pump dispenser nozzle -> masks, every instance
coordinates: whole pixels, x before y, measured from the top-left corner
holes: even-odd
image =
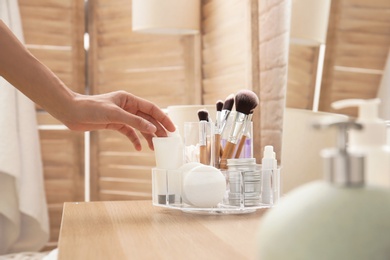
[[[350,135],[350,146],[353,147],[370,146],[368,147],[385,145],[387,137],[386,134],[386,127],[385,122],[378,117],[378,107],[381,99],[370,99],[366,100],[360,99],[347,99],[343,100],[340,100],[332,103],[332,107],[335,109],[340,109],[350,107],[359,107],[359,114],[355,122],[362,124],[365,128],[361,131],[351,131],[349,137]]]
[[[342,186],[357,187],[364,185],[364,158],[363,154],[349,152],[347,149],[347,133],[349,129],[362,130],[362,125],[352,121],[338,121],[336,122],[327,123],[321,122],[313,124],[313,127],[317,129],[322,129],[330,127],[335,127],[338,129],[337,148],[329,149],[324,149],[321,154],[324,159],[324,167],[325,177],[330,183]]]
[[[359,108],[358,117],[358,121],[364,120],[365,121],[371,121],[376,122],[380,120],[378,116],[378,107],[380,103],[380,99],[376,98],[377,99],[362,100],[364,99],[349,99],[341,100],[334,102],[331,104],[332,108],[336,109],[340,109],[350,107],[357,107]]]

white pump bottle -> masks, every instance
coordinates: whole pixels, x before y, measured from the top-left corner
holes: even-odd
[[[290,192],[278,202],[278,206],[271,209],[265,213],[261,220],[257,237],[257,259],[278,260],[347,260],[390,259],[390,220],[390,189],[365,185],[365,157],[362,153],[348,151],[346,147],[347,131],[363,129],[362,125],[354,122],[325,122],[316,123],[316,128],[322,129],[330,127],[338,127],[338,138],[337,147],[323,150],[321,154],[324,160],[324,180],[312,182],[301,186]]]
[[[350,107],[359,107],[359,114],[356,122],[363,125],[363,130],[359,131],[351,129],[349,133],[349,150],[354,152],[359,151],[365,153],[366,157],[365,171],[366,173],[366,184],[385,187],[390,187],[390,147],[387,143],[386,128],[385,122],[378,117],[378,108],[380,101],[379,99],[371,99],[367,100],[359,99],[348,99],[333,102],[331,106],[335,109],[340,109]]]

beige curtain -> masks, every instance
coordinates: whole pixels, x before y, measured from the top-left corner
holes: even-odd
[[[43,175],[39,141],[34,104],[5,80],[0,77],[0,203],[0,254],[25,251],[33,251],[40,250],[49,239],[49,230],[48,215],[43,182]],[[0,17],[22,42],[23,40],[21,22],[17,0],[1,0],[0,5]]]

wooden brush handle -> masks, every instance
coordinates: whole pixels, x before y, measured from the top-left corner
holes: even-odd
[[[244,134],[241,138],[236,151],[235,158],[239,158],[243,148],[246,140],[246,136]]]
[[[227,159],[229,159],[233,157],[234,150],[235,148],[235,144],[228,141],[223,152],[222,157],[220,163],[220,168],[223,169],[227,169]]]
[[[220,153],[224,150],[221,149],[221,143],[220,145],[221,139],[221,135],[219,134],[215,134],[214,143],[214,167],[219,168],[220,161],[219,163],[219,161],[222,154]]]
[[[207,147],[206,145],[202,145],[201,147],[200,145],[200,163],[207,165],[208,164],[207,160],[208,162],[207,157],[208,157],[207,154],[208,154],[207,151]]]

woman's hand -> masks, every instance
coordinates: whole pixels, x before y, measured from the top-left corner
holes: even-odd
[[[109,129],[116,130],[125,135],[129,138],[137,150],[141,150],[141,146],[140,139],[135,130],[136,129],[145,137],[148,143],[149,147],[153,150],[152,136],[158,136],[162,137],[167,136],[167,130],[171,132],[175,131],[175,126],[166,114],[154,104],[146,100],[133,95],[124,91],[117,91],[99,95],[84,95],[76,94],[68,106],[64,107],[61,114],[58,117],[69,129],[74,130],[84,131],[104,129]]]

